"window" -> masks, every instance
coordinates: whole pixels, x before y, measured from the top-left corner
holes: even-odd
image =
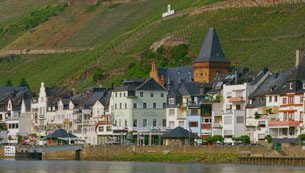
[[[202,124],[211,124],[212,120],[211,118],[202,118]]]
[[[120,96],[121,98],[121,93],[119,94]]]
[[[115,93],[115,97],[117,98],[117,93]]]
[[[13,128],[12,127],[12,124],[9,124],[9,129]]]
[[[137,106],[137,103],[134,103],[134,107],[136,110]]]
[[[126,128],[127,126],[127,120],[125,118],[125,123],[124,124]]]
[[[266,122],[264,121],[259,121],[259,127],[266,127]]]
[[[153,103],[153,107],[154,109],[158,106],[157,105],[156,103]]]
[[[166,127],[166,119],[163,119],[162,122],[162,126],[165,127]]]
[[[204,74],[203,72],[200,72],[200,76],[201,78],[205,75]]]
[[[290,86],[290,90],[294,89],[293,88],[293,83],[291,81]]]
[[[117,109],[117,104],[115,104],[115,109]]]
[[[133,122],[133,127],[137,127],[137,119],[134,119]]]
[[[164,93],[162,93],[161,92],[160,97],[164,97]]]
[[[179,121],[179,125],[180,127],[184,127],[185,124],[184,121]]]
[[[126,93],[124,91],[123,96],[126,97]]]
[[[169,103],[170,105],[174,105],[175,103],[175,99],[173,98],[169,98]]]
[[[121,128],[122,122],[121,124],[121,119],[119,119],[119,125]]]
[[[227,94],[227,98],[231,98],[232,96],[232,92],[228,92]]]
[[[154,97],[154,93],[152,92],[150,92],[150,97]]]
[[[274,102],[277,102],[277,96],[274,97]]]
[[[232,105],[226,105],[226,110],[232,110]]]
[[[231,130],[224,130],[224,137],[232,137],[233,133],[233,131]]]
[[[287,104],[287,98],[283,98],[283,104]]]
[[[244,117],[242,116],[237,116],[236,119],[236,123],[240,123],[238,124],[244,123]]]
[[[106,129],[107,133],[108,132],[112,131],[112,127],[111,126],[107,126]]]
[[[147,108],[147,104],[145,103],[143,103],[143,108]]]
[[[157,119],[153,119],[153,127],[156,127],[157,125]]]
[[[174,116],[175,114],[175,109],[169,109],[169,116]]]
[[[189,122],[189,127],[198,127],[198,122]]]
[[[142,92],[140,92],[140,97],[143,97],[144,95],[144,93]]]
[[[232,116],[225,116],[224,119],[224,124],[232,124]]]
[[[304,96],[301,96],[300,99],[300,104],[303,104],[304,100]]]
[[[288,104],[293,104],[294,102],[294,97],[293,96],[289,96],[288,99]]]
[[[16,129],[20,128],[19,127],[19,124],[17,122],[16,124]]]
[[[300,116],[299,119],[302,123],[303,121],[303,112],[300,112]]]
[[[169,121],[169,127],[172,128],[175,126],[175,122],[173,121]]]
[[[199,109],[195,109],[197,108],[193,109],[190,109],[190,114],[193,115],[199,115]]]
[[[120,109],[122,109],[122,103],[120,103]]]
[[[143,127],[147,127],[147,119],[143,119]]]
[[[269,96],[269,102],[272,102],[272,96]]]
[[[166,107],[166,103],[163,103],[163,109],[167,108]]]
[[[125,109],[127,109],[127,103],[125,103]]]
[[[44,102],[44,97],[41,97],[41,102]]]
[[[99,126],[98,130],[99,132],[103,132],[104,130],[104,126]]]
[[[236,105],[236,110],[241,110],[241,105]]]

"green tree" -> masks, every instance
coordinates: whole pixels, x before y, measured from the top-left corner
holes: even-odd
[[[19,85],[19,86],[23,86],[29,88],[29,86],[27,82],[23,77]]]
[[[245,144],[250,144],[250,137],[246,135],[242,135],[244,136],[237,137],[233,137],[232,140],[235,141],[240,141]]]
[[[12,82],[9,78],[6,82],[6,86],[13,86]]]

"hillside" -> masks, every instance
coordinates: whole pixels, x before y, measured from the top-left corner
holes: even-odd
[[[232,61],[232,65],[246,66],[253,70],[258,70],[265,65],[275,72],[286,68],[294,63],[295,49],[304,48],[305,4],[299,3],[270,5],[273,1],[247,1],[239,0],[235,1],[207,0],[139,0],[108,4],[104,2],[98,5],[85,3],[70,5],[42,22],[37,26],[14,35],[9,41],[1,42],[3,50],[11,49],[16,50],[24,49],[29,51],[33,49],[85,49],[80,51],[52,54],[43,54],[8,56],[3,57],[0,66],[0,84],[4,86],[8,78],[12,80],[13,84],[18,85],[22,78],[25,78],[33,89],[37,91],[40,81],[45,81],[47,85],[66,85],[80,89],[89,86],[95,86],[101,83],[109,86],[111,82],[119,83],[123,78],[131,76],[124,76],[130,64],[138,64],[138,69],[147,71],[149,62],[156,57],[152,56],[139,61],[143,54],[154,43],[165,38],[179,38],[188,41],[188,56],[194,58],[198,54],[205,35],[208,28],[212,27],[216,29],[226,55]],[[161,19],[161,15],[166,9],[168,3],[172,4],[172,8],[176,10],[177,14],[166,19]],[[99,70],[103,73],[101,81],[94,81],[93,77]],[[56,10],[56,6],[64,4],[64,1],[50,1],[53,5],[49,7]],[[25,12],[17,19],[5,21],[13,23],[27,16],[30,12]],[[0,20],[0,27],[8,26]],[[137,77],[148,75],[147,73],[140,73]],[[38,5],[36,10],[43,8]]]

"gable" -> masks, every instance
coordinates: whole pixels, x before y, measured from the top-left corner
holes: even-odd
[[[143,83],[143,84],[136,88],[136,90],[150,90],[148,91],[159,90],[163,91],[167,90],[163,87],[157,82],[152,78],[149,79],[149,80]]]

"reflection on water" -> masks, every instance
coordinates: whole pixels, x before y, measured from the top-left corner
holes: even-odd
[[[194,172],[212,173],[217,172],[224,173],[231,173],[235,172],[242,173],[262,172],[275,173],[305,173],[305,167],[281,166],[246,165],[218,164],[183,163],[179,163],[141,162],[122,162],[88,161],[26,161],[4,160],[0,160],[0,173],[12,173],[10,172],[27,173],[31,172],[38,173],[92,173],[99,172],[106,173],[110,172],[121,173],[121,172],[128,173],[142,172],[149,173],[179,173],[189,172],[196,173]]]

